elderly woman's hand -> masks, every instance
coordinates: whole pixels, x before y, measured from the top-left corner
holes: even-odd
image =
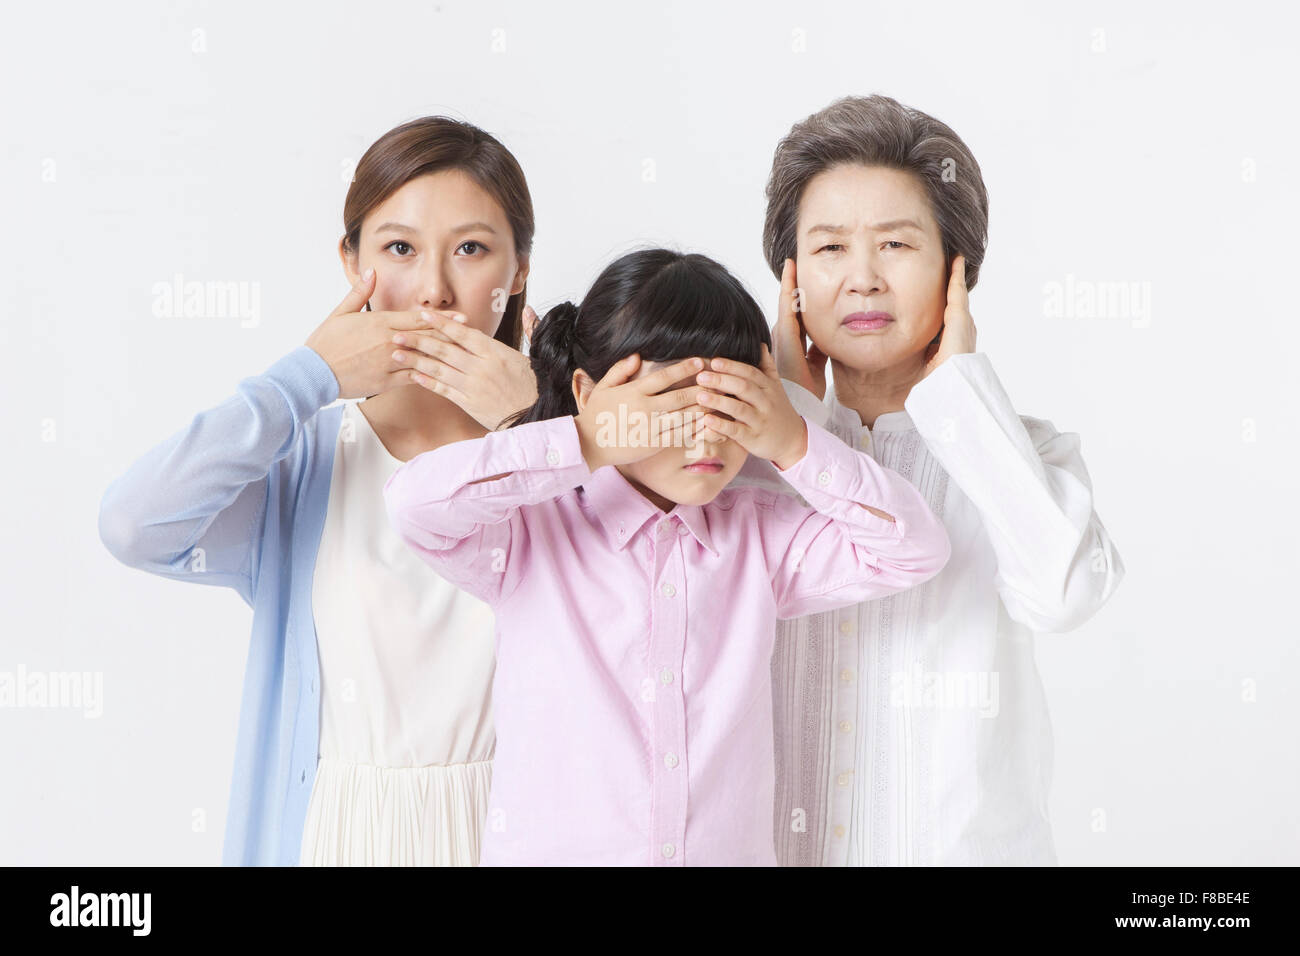
[[[511,347],[466,324],[459,313],[427,310],[421,313],[426,329],[392,335],[392,343],[405,349],[392,353],[395,362],[408,368],[411,381],[451,400],[487,429],[496,430],[507,417],[534,404],[538,396],[536,382],[529,358]],[[531,309],[525,309],[524,329],[530,337],[537,318]]]
[[[964,256],[959,255],[954,258],[948,287],[946,308],[939,341],[927,346],[925,365],[918,382],[924,379],[951,355],[962,353],[974,353],[976,343],[976,328],[969,309],[968,291],[966,285]]]
[[[799,315],[799,291],[796,285],[796,268],[794,259],[786,259],[783,269],[777,321],[774,331],[774,358],[780,378],[796,383],[811,392],[821,401],[826,392],[826,366],[829,358],[808,337]]]

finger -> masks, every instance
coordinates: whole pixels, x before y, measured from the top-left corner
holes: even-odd
[[[537,312],[530,306],[525,306],[522,316],[525,336],[531,342],[538,319]]]
[[[634,353],[614,363],[597,385],[604,387],[613,387],[626,383],[631,376],[635,375],[640,363],[640,356]]]
[[[964,256],[959,255],[954,258],[947,294],[948,305],[954,307],[965,307],[968,302],[968,292],[965,280],[965,261]]]
[[[411,383],[417,384],[434,393],[449,399],[463,409],[467,409],[468,396],[459,389],[440,380],[423,374],[414,370],[407,370],[405,374]]]
[[[374,267],[367,269],[336,308],[330,315],[350,314],[360,312],[373,293],[376,276]]]
[[[669,389],[678,382],[701,371],[706,366],[702,357],[690,357],[661,368],[635,383],[642,394],[648,396],[654,396]]]
[[[824,375],[826,366],[829,360],[829,356],[825,353],[814,343],[809,338],[809,346],[807,354],[807,358],[810,366],[815,368]]]
[[[771,352],[766,343],[762,343],[761,347],[762,349],[759,369],[771,378],[779,378],[775,362]]]
[[[468,384],[470,376],[444,360],[408,351],[395,351],[392,356],[396,362],[413,369],[431,378],[435,378],[464,390]]]
[[[381,323],[392,332],[404,332],[408,331],[425,332],[431,331],[432,327],[429,323],[420,318],[420,310],[412,310],[397,312],[377,312],[371,313],[375,320]]]
[[[460,347],[458,343],[448,343],[439,341],[428,335],[400,333],[393,338],[404,340],[400,344],[407,346],[408,354],[415,358],[418,354],[439,360],[463,373],[472,373],[474,369],[474,356]]]
[[[757,425],[759,416],[754,406],[733,396],[705,391],[701,391],[697,398],[698,404],[706,408],[710,413],[719,417],[724,414],[734,420],[753,426]]]
[[[739,394],[736,389],[741,387],[741,380],[761,387],[767,383],[767,376],[760,370],[749,364],[735,360],[721,357],[714,357],[710,363],[710,374],[719,376],[718,380],[707,379],[708,384],[712,386],[719,382],[723,382],[737,387],[727,387],[722,390]]]
[[[420,318],[428,327],[441,333],[471,354],[481,358],[486,358],[488,353],[484,342],[490,338],[480,331],[468,325],[463,314],[443,311],[421,310]]]

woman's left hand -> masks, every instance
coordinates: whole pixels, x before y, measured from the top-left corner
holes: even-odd
[[[392,338],[394,345],[404,347],[392,355],[397,362],[410,368],[411,381],[452,401],[487,429],[496,430],[504,419],[535,403],[538,396],[535,376],[528,356],[466,324],[461,313],[425,310],[422,315],[429,330],[395,334]],[[531,334],[532,322],[525,313],[525,330]]]
[[[735,440],[751,454],[771,461],[783,472],[807,454],[807,429],[802,417],[792,406],[782,385],[774,359],[764,342],[760,368],[725,358],[712,358],[708,369],[697,374],[696,380],[701,387],[696,402],[710,411],[699,419],[695,439],[703,441]],[[714,413],[721,413],[731,417],[727,420]]]
[[[927,347],[925,364],[918,382],[924,379],[951,355],[962,353],[974,353],[976,343],[976,328],[969,309],[969,300],[965,277],[965,256],[958,255],[954,259],[947,292],[947,302],[939,341]]]

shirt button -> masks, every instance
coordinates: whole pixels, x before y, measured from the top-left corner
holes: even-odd
[[[549,464],[554,465],[558,463],[560,457],[558,451],[553,448],[547,449],[546,459]]]
[[[300,781],[305,783],[306,772],[304,769],[301,774]]]
[[[662,683],[666,685],[670,684],[674,681],[674,676],[672,671],[666,668],[661,670],[660,678]]]
[[[846,634],[850,632],[851,628],[850,622],[847,620],[842,620],[839,625],[839,629],[842,634]]]
[[[849,784],[851,776],[851,772],[842,772],[837,777],[837,785],[841,787],[847,787]]]
[[[853,726],[851,722],[847,720],[842,720],[839,724],[839,728],[842,732],[847,733],[851,731]]]
[[[677,532],[679,536],[685,535],[688,533],[688,529],[683,525],[679,524],[677,527]]]
[[[841,671],[840,677],[843,682],[848,683],[852,682],[854,675],[853,669],[846,668]]]
[[[676,591],[675,587],[670,583],[665,582],[663,585],[661,590],[664,595],[668,597],[672,597],[675,595]]]
[[[664,843],[661,849],[662,855],[666,858],[670,858],[674,855],[675,851],[674,845],[670,843]]]
[[[843,838],[845,831],[845,827],[842,825],[836,825],[834,828],[834,833],[837,838]]]
[[[664,755],[664,765],[670,769],[675,768],[678,764],[678,759],[676,755],[670,752]]]
[[[620,536],[624,536],[626,532],[625,531],[625,527],[623,523],[620,522],[618,532]]]
[[[817,475],[818,483],[824,486],[830,483],[831,477],[829,470],[824,470]]]

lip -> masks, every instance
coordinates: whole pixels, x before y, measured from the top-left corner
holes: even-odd
[[[705,474],[716,474],[723,470],[723,462],[717,458],[705,458],[698,461],[690,463],[684,466],[685,469],[693,472]]]
[[[866,312],[856,312],[845,317],[842,321],[842,325],[856,331],[869,331],[882,328],[896,320],[889,312],[874,310]]]

